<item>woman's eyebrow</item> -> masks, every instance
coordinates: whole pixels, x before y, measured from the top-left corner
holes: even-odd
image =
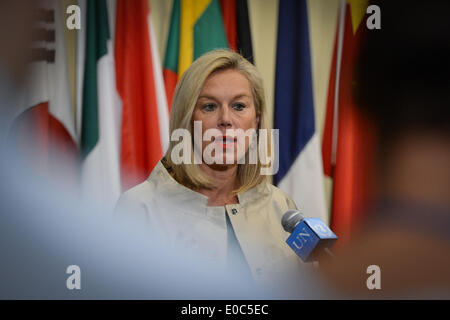
[[[241,98],[250,98],[250,96],[248,94],[244,93],[240,94],[239,94],[232,98],[234,99],[231,100],[235,100]]]
[[[240,93],[242,94],[238,94],[231,99],[234,100],[245,97],[249,98],[250,97],[249,95],[245,93]],[[215,100],[217,99],[213,96],[207,95],[202,95],[197,98],[199,99],[206,99]]]
[[[216,100],[215,97],[207,95],[202,95],[197,98],[199,99],[205,99]]]

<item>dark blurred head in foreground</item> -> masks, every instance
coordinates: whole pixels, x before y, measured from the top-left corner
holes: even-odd
[[[18,82],[22,81],[26,74],[26,69],[28,60],[31,53],[30,44],[33,38],[32,30],[37,6],[37,1],[23,0],[5,0],[0,2],[0,38],[2,42],[2,47],[0,50],[0,62],[4,72],[8,73],[12,81]]]
[[[347,248],[333,261],[323,264],[327,280],[343,293],[353,297],[365,297],[402,298],[410,297],[433,298],[450,297],[450,81],[450,22],[448,18],[450,3],[443,1],[372,1],[381,8],[381,30],[368,30],[366,41],[361,49],[356,76],[358,85],[355,95],[358,107],[369,117],[376,127],[378,142],[376,202],[370,215],[371,219]],[[381,290],[369,290],[366,285],[369,275],[366,268],[371,265],[379,265],[381,273]]]

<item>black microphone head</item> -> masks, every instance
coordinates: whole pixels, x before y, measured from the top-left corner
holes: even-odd
[[[283,216],[281,222],[283,227],[286,232],[292,233],[295,228],[304,218],[301,212],[297,210],[288,210]]]

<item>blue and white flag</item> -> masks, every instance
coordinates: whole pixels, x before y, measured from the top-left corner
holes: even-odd
[[[275,98],[274,115],[274,128],[279,129],[279,171],[274,177],[274,184],[290,195],[299,209],[305,216],[321,218],[325,223],[330,224],[326,208],[323,178],[322,160],[318,133],[316,132],[314,106],[309,34],[308,21],[308,13],[306,0],[280,0],[279,7],[278,32],[276,64]]]

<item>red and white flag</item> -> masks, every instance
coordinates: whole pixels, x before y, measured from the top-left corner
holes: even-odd
[[[75,115],[70,88],[66,49],[65,22],[61,5],[59,1],[40,1],[35,28],[35,38],[32,44],[32,60],[29,65],[28,84],[16,106],[10,131],[10,143],[15,145],[22,160],[36,170],[37,174],[48,175],[54,178],[62,179],[67,186],[74,187],[76,182],[77,141],[75,127]]]

